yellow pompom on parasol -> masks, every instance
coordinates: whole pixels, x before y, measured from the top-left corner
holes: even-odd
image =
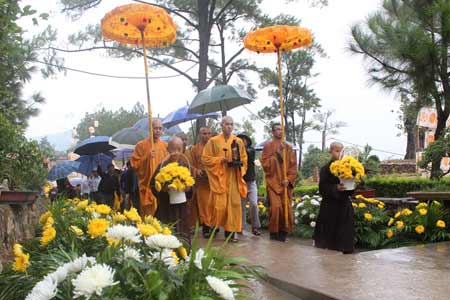
[[[249,50],[259,53],[277,53],[278,65],[279,89],[280,106],[282,135],[282,142],[285,143],[285,132],[283,96],[281,62],[281,55],[282,51],[289,51],[298,48],[308,46],[312,44],[312,33],[307,29],[296,26],[282,25],[273,26],[262,28],[256,30],[248,33],[244,38],[244,47]],[[284,214],[286,227],[288,223],[288,195],[287,186],[284,189]],[[284,146],[283,151],[283,175],[285,181],[287,179],[286,150]]]

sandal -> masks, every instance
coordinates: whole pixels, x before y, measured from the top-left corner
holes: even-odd
[[[232,237],[229,241],[233,243],[237,243],[239,240],[238,239],[233,237],[233,239]]]
[[[256,236],[260,236],[261,234],[257,229],[253,229],[252,232],[252,234]]]

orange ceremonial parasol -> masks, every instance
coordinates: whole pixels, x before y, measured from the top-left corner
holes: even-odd
[[[281,62],[281,55],[282,51],[287,51],[298,48],[308,46],[312,44],[312,37],[311,33],[308,29],[295,26],[281,25],[277,25],[258,29],[247,34],[244,39],[244,44],[245,48],[258,53],[277,53],[278,63],[279,91],[280,105],[282,136],[282,142],[285,143],[285,133],[284,114],[282,81]],[[288,226],[288,197],[287,186],[284,189],[284,208],[285,226]],[[286,150],[284,146],[283,151],[283,175],[285,181],[287,179]]]
[[[172,19],[164,9],[147,4],[130,4],[117,7],[105,15],[101,22],[102,34],[106,39],[116,41],[123,44],[140,45],[143,49],[143,53],[145,69],[147,98],[148,107],[149,129],[149,135],[151,143],[151,147],[153,150],[153,141],[152,114],[148,78],[147,47],[154,48],[160,48],[167,47],[174,43],[176,39],[176,27]]]

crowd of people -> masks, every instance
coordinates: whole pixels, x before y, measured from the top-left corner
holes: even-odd
[[[226,238],[233,242],[238,242],[238,235],[243,233],[246,228],[246,207],[248,202],[251,227],[251,233],[255,236],[259,236],[261,226],[258,213],[258,193],[255,170],[255,150],[250,137],[244,133],[237,135],[233,135],[234,123],[230,116],[224,116],[221,122],[222,133],[213,135],[209,127],[200,127],[197,143],[187,147],[187,136],[183,133],[171,137],[168,144],[160,139],[164,129],[160,120],[152,120],[153,143],[148,139],[138,142],[133,153],[124,170],[120,171],[110,164],[105,171],[98,166],[81,186],[72,187],[67,178],[57,181],[58,193],[65,193],[69,197],[89,198],[99,203],[106,204],[117,210],[136,208],[142,217],[151,215],[168,224],[174,224],[176,232],[189,241],[193,228],[199,223],[204,238],[209,238],[214,230],[216,234],[222,229]],[[265,143],[260,160],[264,173],[269,211],[269,225],[270,239],[285,242],[289,232],[293,231],[294,219],[291,200],[286,206],[284,199],[291,199],[297,175],[296,153],[290,144],[282,142],[282,127],[278,122],[271,126],[272,139]],[[315,246],[350,253],[354,250],[354,224],[353,209],[350,201],[351,191],[346,191],[338,178],[331,174],[329,167],[332,161],[339,159],[343,146],[339,143],[332,143],[330,147],[330,162],[323,167],[320,174],[319,190],[323,197],[314,236]],[[185,190],[186,202],[171,204],[169,198],[169,189],[158,190],[155,186],[155,179],[163,166],[174,161],[188,168],[195,181],[195,185]]]

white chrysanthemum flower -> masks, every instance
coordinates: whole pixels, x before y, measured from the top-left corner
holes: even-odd
[[[72,262],[65,264],[67,265],[66,267],[69,273],[77,273],[81,271],[87,267],[88,263],[90,263],[90,265],[94,265],[96,262],[96,261],[95,257],[87,257],[86,254],[82,254],[84,255],[76,259]]]
[[[227,300],[235,300],[234,296],[233,291],[225,281],[216,277],[212,276],[207,276],[206,279],[211,288],[224,299]]]
[[[303,207],[304,206],[304,202],[300,202],[297,206],[298,207]]]
[[[55,297],[57,293],[57,283],[55,279],[51,276],[46,276],[41,281],[37,283],[26,297],[25,300],[49,300]]]
[[[316,226],[316,222],[312,221],[310,224],[310,226],[314,228]]]
[[[319,201],[318,201],[314,199],[312,201],[311,199],[311,204],[315,206],[319,206],[320,205]]]
[[[82,296],[88,299],[94,294],[101,296],[103,288],[117,284],[117,282],[114,282],[114,275],[115,273],[110,266],[103,264],[97,264],[82,271],[76,278],[71,281],[74,287],[74,297],[77,298]]]
[[[102,217],[101,216],[101,215],[94,211],[93,213],[92,211],[92,218],[95,219]]]
[[[310,219],[313,219],[317,216],[313,213],[311,213],[309,216]]]
[[[131,247],[125,247],[124,250],[124,257],[129,258],[131,258],[139,262],[142,262],[142,256],[139,252],[139,251]]]
[[[156,252],[152,254],[152,258],[154,259],[163,261],[165,265],[167,265],[169,269],[173,269],[177,267],[178,263],[178,260],[176,256],[172,255],[173,250],[171,249],[164,249],[159,252]]]
[[[295,211],[294,214],[295,217],[298,217],[299,216],[299,212],[297,211]]]
[[[58,283],[60,283],[65,280],[67,276],[69,273],[68,263],[58,267],[55,271],[48,275],[49,276],[50,276]]]
[[[181,247],[182,245],[178,239],[174,236],[172,235],[156,234],[145,238],[145,242],[149,247],[162,249],[167,248],[173,249]]]
[[[303,209],[301,212],[302,215],[305,215],[309,212],[305,209]]]
[[[202,268],[202,260],[204,256],[204,251],[201,247],[200,249],[198,249],[195,256],[194,263],[197,268],[201,270]]]
[[[298,225],[297,224],[299,223],[297,218],[294,219],[294,224]]]
[[[303,200],[307,200],[311,198],[309,195],[306,195],[302,197]]]
[[[140,242],[140,238],[141,236],[137,227],[133,226],[118,224],[111,227],[109,227],[106,233],[106,237],[110,239],[117,240],[121,241],[122,240],[128,241],[133,243],[137,243]]]

